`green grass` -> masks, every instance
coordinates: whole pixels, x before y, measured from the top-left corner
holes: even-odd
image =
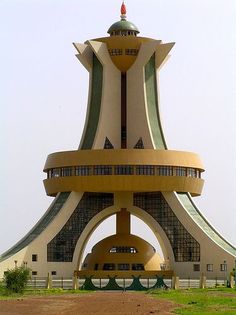
[[[174,313],[184,315],[223,315],[236,315],[236,289],[220,288],[214,289],[199,289],[177,290],[170,290],[164,291],[160,290],[150,291],[150,294],[157,298],[166,299],[174,302],[180,305],[176,309]]]
[[[15,299],[32,296],[43,296],[54,295],[73,294],[81,294],[90,292],[91,294],[91,291],[81,290],[65,290],[58,288],[57,290],[56,288],[52,289],[31,289],[27,288],[23,293],[14,293],[10,291],[5,289],[0,282],[0,300]]]

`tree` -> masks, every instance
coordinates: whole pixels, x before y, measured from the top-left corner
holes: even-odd
[[[26,287],[28,281],[30,277],[30,270],[29,268],[21,267],[16,267],[16,268],[9,270],[6,271],[4,275],[4,279],[3,279],[7,289],[13,292],[18,293],[22,293]]]

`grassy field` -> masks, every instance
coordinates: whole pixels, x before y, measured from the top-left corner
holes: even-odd
[[[151,294],[155,297],[158,298],[170,300],[179,304],[180,306],[176,309],[175,313],[185,315],[232,315],[236,315],[236,289],[222,288],[218,289],[199,289],[177,290],[166,290],[168,291],[157,290],[149,292]]]
[[[16,299],[24,297],[35,296],[43,296],[54,295],[73,294],[83,294],[88,292],[89,291],[81,290],[64,290],[59,288],[57,289],[49,289],[51,290],[45,289],[35,289],[37,290],[31,289],[27,289],[23,292],[25,293],[14,293],[6,290],[0,283],[0,300],[12,299]]]
[[[236,289],[224,288],[217,288],[213,289],[198,289],[176,290],[153,290],[147,293],[159,299],[164,299],[172,301],[179,305],[175,311],[176,314],[189,315],[236,315]],[[6,291],[4,287],[3,288],[0,282],[0,300],[12,299],[16,299],[24,297],[44,295],[75,294],[81,294],[86,293],[89,291],[54,289],[49,290],[45,289],[37,290],[28,289],[22,294],[11,293]]]

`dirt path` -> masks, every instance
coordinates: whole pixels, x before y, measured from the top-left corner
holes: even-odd
[[[139,315],[158,314],[165,315],[174,314],[171,312],[177,305],[171,302],[155,299],[148,295],[147,294],[131,292],[98,292],[96,293],[75,295],[64,295],[56,296],[21,298],[23,299],[14,300],[0,301],[0,315],[58,315],[111,315],[132,315],[136,314]]]

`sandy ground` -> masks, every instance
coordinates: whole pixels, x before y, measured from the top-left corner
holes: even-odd
[[[22,298],[15,300],[0,301],[0,315],[58,315],[88,315],[92,314],[101,315],[114,315],[153,314],[157,314],[166,315],[173,314],[173,309],[178,306],[171,302],[155,299],[146,294],[134,292],[107,292],[100,292],[75,295],[76,294],[66,295]]]

